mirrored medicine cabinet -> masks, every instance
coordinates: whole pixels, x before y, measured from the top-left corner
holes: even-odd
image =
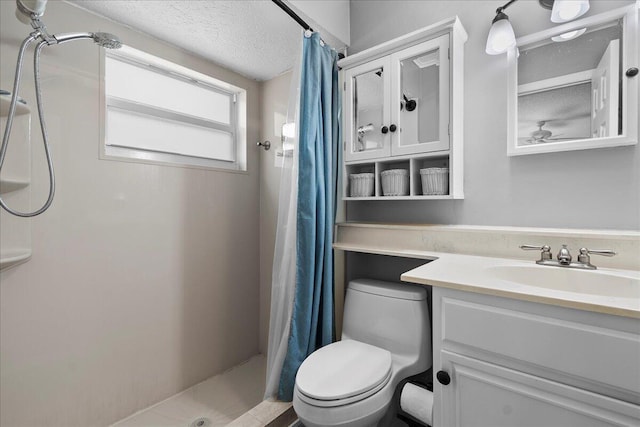
[[[632,5],[561,25],[519,38],[516,48],[507,53],[509,65],[508,136],[508,156],[620,146],[638,144],[638,55],[638,5]]]
[[[463,118],[464,46],[468,37],[459,17],[451,17],[342,59],[339,63],[344,95],[344,171],[343,200],[423,200],[463,198]]]

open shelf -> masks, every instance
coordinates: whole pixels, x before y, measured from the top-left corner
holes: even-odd
[[[19,264],[25,262],[31,258],[32,253],[30,249],[22,249],[20,250],[13,250],[9,252],[0,254],[0,270],[4,270]]]
[[[7,117],[8,115],[11,99],[11,95],[0,95],[0,116]],[[30,108],[25,104],[19,101],[16,104],[16,114],[21,115],[30,114]]]
[[[408,200],[437,200],[454,199],[454,197],[450,195],[409,195],[405,196],[383,196],[361,197],[343,197],[343,200],[348,201],[375,201]]]
[[[451,192],[452,180],[462,178],[451,175],[450,155],[449,151],[403,156],[391,157],[375,160],[350,162],[344,165],[345,178],[344,176],[343,200],[348,201],[398,200],[439,200],[464,198],[462,196]],[[442,168],[449,168],[449,193],[440,195],[423,195],[420,169],[433,167]],[[382,186],[381,172],[392,169],[406,169],[409,174],[409,191],[407,195],[399,196],[384,196]],[[349,175],[366,172],[375,174],[374,195],[367,197],[350,197],[351,193]]]
[[[24,180],[8,179],[0,179],[0,194],[3,194],[22,189],[27,187],[30,183]]]
[[[30,204],[31,158],[30,138],[31,112],[30,108],[19,99],[16,105],[15,115],[12,129],[11,140],[7,149],[7,157],[4,163],[0,180],[0,193],[4,201],[10,206],[23,211],[29,211]],[[3,272],[8,269],[28,261],[32,257],[31,242],[31,219],[16,217],[1,209],[0,214],[0,268]],[[6,126],[11,102],[11,95],[0,94],[0,118],[1,126],[4,130]]]

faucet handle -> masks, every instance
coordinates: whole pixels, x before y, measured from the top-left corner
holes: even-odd
[[[578,262],[595,269],[596,267],[590,263],[590,254],[594,254],[599,255],[611,257],[617,255],[616,251],[608,250],[591,250],[583,247],[579,249]]]
[[[549,245],[538,246],[532,245],[520,245],[519,248],[523,250],[537,250],[541,251],[541,257],[540,261],[551,260],[552,258],[551,249]]]
[[[579,253],[580,251],[580,255],[587,255],[593,254],[611,257],[617,255],[617,252],[616,252],[612,250],[593,250],[589,249],[582,247],[584,248],[580,248]]]

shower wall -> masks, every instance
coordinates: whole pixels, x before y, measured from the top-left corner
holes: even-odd
[[[253,147],[260,134],[261,85],[176,48],[62,2],[49,2],[44,18],[50,32],[105,31],[119,35],[126,44],[247,89],[248,98],[248,173],[235,173],[115,161],[99,159],[100,132],[99,99],[99,48],[85,40],[44,49],[41,72],[44,101],[58,185],[53,206],[44,214],[32,220],[33,259],[0,274],[0,426],[104,426],[253,356],[259,350],[259,155]],[[16,21],[14,2],[0,1],[0,87],[10,89],[18,46],[31,28]],[[34,115],[32,119],[33,172],[32,179],[32,206],[39,206],[46,197],[48,184],[41,140]],[[32,76],[26,72],[22,94],[33,108],[35,101]]]
[[[260,352],[266,355],[268,348],[269,324],[274,250],[276,235],[279,200],[279,191],[282,168],[275,166],[279,161],[277,154],[282,153],[281,128],[287,117],[291,79],[294,72],[290,71],[263,83],[262,92],[262,128],[261,132],[262,140],[269,140],[272,144],[272,148],[266,151],[261,150],[260,161],[260,301]]]

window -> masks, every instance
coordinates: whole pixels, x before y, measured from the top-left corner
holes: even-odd
[[[105,52],[104,71],[105,117],[104,153],[107,157],[125,158],[148,162],[239,170],[246,170],[246,90],[123,45],[120,50]]]

